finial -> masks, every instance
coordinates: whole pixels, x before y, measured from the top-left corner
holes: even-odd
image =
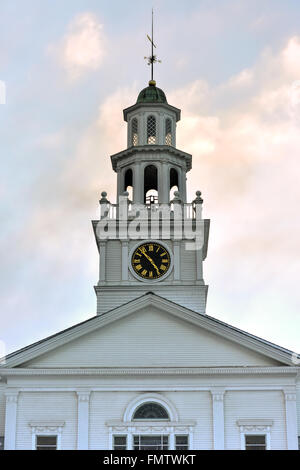
[[[145,57],[143,58],[148,60],[147,61],[148,65],[151,65],[151,79],[149,83],[150,86],[154,86],[157,84],[156,83],[153,78],[153,64],[156,63],[161,63],[161,59],[160,61],[157,57],[157,55],[154,55],[154,46],[156,49],[156,45],[154,44],[153,27],[153,8],[152,10],[152,37],[150,37],[147,33],[147,38],[148,38],[151,44],[151,56],[147,57]]]
[[[102,193],[101,191],[101,198],[99,202],[101,203],[99,204],[107,204],[110,202],[107,199],[107,192],[103,191]]]
[[[201,193],[202,195],[201,191],[197,190],[199,191],[196,191],[196,199],[192,202],[195,202],[197,204],[201,204],[203,203],[203,199],[201,197]]]
[[[179,191],[174,191],[174,197],[170,202],[174,204],[175,203],[180,204],[182,201],[180,196],[181,196]]]

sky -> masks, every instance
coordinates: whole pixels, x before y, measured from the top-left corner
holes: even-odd
[[[122,109],[135,103],[139,91],[147,85],[150,71],[144,59],[149,53],[149,43],[146,36],[151,30],[151,6],[155,13],[155,39],[158,57],[163,61],[154,68],[157,85],[165,91],[169,103],[182,109],[182,118],[177,127],[177,147],[193,155],[193,168],[188,174],[188,200],[194,199],[196,190],[202,190],[204,217],[211,219],[208,256],[204,264],[205,281],[209,285],[207,314],[294,351],[300,352],[300,270],[299,251],[300,229],[299,211],[300,205],[300,2],[296,0],[195,0],[184,1],[153,0],[152,4],[143,0],[84,0],[1,0],[0,23],[0,189],[1,203],[0,338],[3,352],[11,352],[95,315],[96,299],[93,287],[98,282],[98,255],[90,220],[98,218],[100,191],[107,191],[109,200],[115,201],[116,176],[111,167],[109,156],[126,148],[126,124],[123,120]]]

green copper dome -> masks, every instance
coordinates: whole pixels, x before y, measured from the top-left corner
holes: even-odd
[[[141,91],[138,96],[137,103],[167,103],[167,100],[165,94],[161,89],[156,87],[156,83],[154,80],[149,82],[149,86]]]

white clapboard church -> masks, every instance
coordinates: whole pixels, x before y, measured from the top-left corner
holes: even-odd
[[[225,323],[206,314],[207,287],[203,277],[203,262],[207,253],[209,221],[201,218],[202,198],[198,190],[194,200],[187,204],[186,189],[186,175],[192,165],[192,156],[176,148],[176,125],[180,118],[180,110],[169,104],[163,91],[151,80],[148,87],[141,91],[135,104],[124,110],[124,118],[128,125],[128,147],[111,157],[113,170],[117,173],[117,204],[110,203],[106,192],[101,193],[99,221],[92,221],[100,257],[99,280],[95,288],[97,299],[97,314],[83,322],[8,355],[0,368],[0,435],[5,449],[84,449],[99,450],[178,449],[182,450],[245,449],[297,449],[300,420],[300,368],[292,352]],[[198,231],[200,235],[198,242],[190,236]]]

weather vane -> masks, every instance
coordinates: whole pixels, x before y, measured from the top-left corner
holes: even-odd
[[[154,54],[154,48],[156,48],[156,45],[154,44],[153,29],[153,8],[152,11],[152,35],[151,39],[150,37],[147,33],[147,38],[148,38],[151,44],[151,56],[143,58],[147,60],[148,65],[151,65],[151,82],[154,82],[154,83],[151,84],[155,84],[155,83],[153,79],[153,64],[156,63],[161,63],[161,60],[158,60],[157,55]]]

